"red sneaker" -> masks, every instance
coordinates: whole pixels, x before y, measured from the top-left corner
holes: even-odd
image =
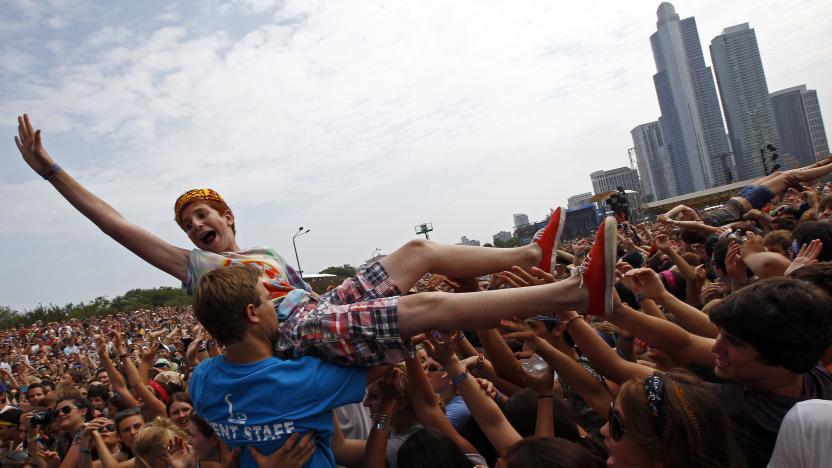
[[[533,241],[541,247],[542,251],[542,258],[538,266],[542,270],[547,272],[553,274],[553,268],[552,256],[556,255],[556,251],[564,226],[565,212],[558,206],[550,217],[548,224],[544,229],[535,234]]]
[[[582,276],[581,287],[587,287],[589,295],[589,303],[586,311],[587,315],[603,316],[612,312],[613,303],[612,296],[614,285],[614,273],[617,251],[617,223],[614,217],[608,216],[601,224],[597,232],[595,240],[583,263],[577,270]]]

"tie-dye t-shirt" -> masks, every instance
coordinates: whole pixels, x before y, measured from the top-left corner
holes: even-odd
[[[249,249],[236,252],[223,252],[219,254],[197,249],[193,250],[190,255],[187,278],[183,285],[183,289],[187,294],[192,295],[193,289],[203,274],[212,270],[236,264],[245,264],[254,266],[263,271],[264,275],[268,277],[270,284],[268,288],[278,310],[281,303],[289,296],[291,303],[296,303],[311,292],[311,288],[301,277],[277,252],[270,248],[263,247]]]

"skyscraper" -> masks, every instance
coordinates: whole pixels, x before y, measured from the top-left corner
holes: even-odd
[[[642,200],[647,201],[669,198],[676,193],[674,178],[668,151],[665,145],[658,120],[637,126],[631,131],[642,188]]]
[[[816,156],[825,157],[829,155],[829,148],[818,101],[816,90],[807,90],[806,85],[801,85],[774,92],[770,95],[775,119],[779,135],[780,144],[779,149],[781,154],[795,157],[801,166],[815,162]]]
[[[594,172],[590,174],[594,193],[598,194],[610,191],[616,191],[618,187],[639,192],[641,190],[638,173],[634,170],[628,167],[622,167],[610,170],[602,170]]]
[[[529,220],[528,215],[521,213],[514,213],[513,216],[514,226],[516,227],[529,224]]]
[[[738,180],[756,179],[763,176],[764,168],[772,173],[772,164],[763,162],[763,157],[768,158],[768,154],[762,156],[760,150],[770,144],[775,146],[779,145],[775,120],[755,33],[746,23],[726,28],[711,41],[710,50],[725,115],[737,173]]]
[[[723,159],[731,156],[711,70],[705,63],[694,17],[681,20],[672,4],[665,2],[658,7],[657,32],[650,36],[657,72],[653,77],[661,112],[659,123],[668,153],[676,190],[671,195],[683,194],[725,184],[728,176]]]

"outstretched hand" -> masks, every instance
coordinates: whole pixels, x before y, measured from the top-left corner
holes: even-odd
[[[625,287],[637,294],[647,298],[655,300],[661,297],[666,291],[666,290],[659,277],[658,273],[649,268],[639,268],[628,271],[621,276],[621,280]]]
[[[54,162],[42,144],[41,134],[41,130],[35,130],[31,123],[27,114],[18,117],[18,136],[15,137],[15,142],[25,162],[37,173],[42,176],[51,168]]]
[[[787,269],[784,274],[784,276],[788,276],[793,272],[803,267],[817,262],[817,258],[823,249],[823,242],[819,239],[814,239],[807,243],[803,244],[799,252]]]
[[[504,271],[500,273],[500,276],[508,283],[515,287],[523,287],[546,284],[555,282],[554,276],[536,267],[532,268],[530,273],[517,266],[513,266],[511,271]]]
[[[518,339],[524,341],[524,350],[514,354],[519,358],[529,358],[536,352],[542,341],[535,333],[533,329],[525,322],[517,318],[513,320],[502,320],[500,325],[512,331],[504,336],[505,339]],[[547,364],[545,370],[541,373],[537,374],[533,374],[524,369],[523,377],[524,383],[540,394],[551,394],[554,377],[554,371],[551,365]]]

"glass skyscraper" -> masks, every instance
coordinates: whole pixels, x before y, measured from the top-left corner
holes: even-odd
[[[733,164],[711,69],[706,66],[694,18],[680,19],[672,4],[665,2],[658,7],[657,32],[650,37],[657,73],[653,76],[661,113],[659,123],[670,162],[675,191],[670,196],[684,194],[726,184]]]

